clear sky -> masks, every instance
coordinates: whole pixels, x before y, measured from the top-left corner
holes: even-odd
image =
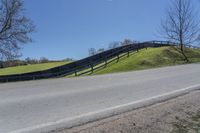
[[[157,40],[161,39],[156,36],[159,25],[161,19],[164,15],[170,0],[25,0],[26,15],[33,20],[34,24],[37,26],[36,32],[32,34],[33,42],[27,45],[24,45],[24,49],[22,50],[23,58],[29,57],[34,58],[47,57],[54,60],[64,59],[68,57],[70,58],[79,59],[88,56],[88,49],[92,47],[95,48],[107,47],[110,42],[115,41],[121,41],[126,38],[128,38],[140,41]],[[200,3],[196,4],[198,0],[194,0],[196,6]]]

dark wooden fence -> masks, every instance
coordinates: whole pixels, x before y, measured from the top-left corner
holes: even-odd
[[[128,45],[122,46],[112,49],[105,51],[89,57],[64,65],[53,68],[46,70],[42,71],[30,72],[31,73],[18,74],[10,75],[0,76],[0,82],[7,82],[24,81],[29,80],[44,79],[51,78],[62,77],[68,75],[74,74],[76,75],[80,75],[92,72],[95,70],[112,62],[112,60],[110,59],[116,58],[117,61],[121,57],[120,55],[126,56],[125,55],[129,56],[129,53],[136,51],[138,51],[141,49],[149,47],[155,47],[172,46],[179,45],[177,44],[172,42],[160,41],[150,41],[148,42],[136,43]],[[103,66],[98,64],[102,64],[103,62]],[[96,66],[99,65],[98,67],[93,67]],[[192,47],[195,48],[199,48],[197,47]],[[191,47],[193,46],[189,46],[187,47]],[[85,70],[84,72],[82,71]]]

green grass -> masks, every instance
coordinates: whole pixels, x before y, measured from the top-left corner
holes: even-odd
[[[147,69],[152,68],[167,66],[182,64],[183,64],[187,63],[182,59],[184,59],[181,53],[176,50],[176,48],[172,47],[163,47],[159,48],[151,48],[140,50],[140,52],[136,53],[132,53],[129,58],[125,57],[118,62],[114,62],[110,64],[105,68],[97,71],[93,73],[94,75],[99,74],[105,74],[110,73],[123,72],[130,71]],[[187,48],[185,51],[185,52],[188,57],[190,61],[190,63],[199,62],[200,62],[200,50],[195,49],[191,49]]]
[[[62,62],[58,62],[44,63],[38,64],[28,65],[22,66],[12,67],[0,69],[0,75],[4,75],[19,74],[31,72],[39,71],[44,70],[55,67],[63,65],[68,63],[70,62],[64,61]]]

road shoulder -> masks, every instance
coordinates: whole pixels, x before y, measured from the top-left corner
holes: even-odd
[[[86,124],[82,126],[71,128],[73,129],[68,129],[60,131],[55,132],[57,133],[112,133],[147,133],[145,132],[152,133],[175,133],[180,131],[178,130],[190,130],[190,129],[187,124],[189,120],[189,123],[194,116],[200,112],[200,91],[194,91],[190,93],[164,102],[159,103],[143,108],[138,109],[130,112],[104,119],[99,121]],[[185,123],[182,122],[185,121]]]

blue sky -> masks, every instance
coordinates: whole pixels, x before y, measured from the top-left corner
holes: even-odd
[[[140,41],[155,40],[161,40],[156,35],[158,30],[161,18],[163,17],[168,6],[171,0],[25,0],[26,15],[33,20],[34,23],[37,27],[36,32],[32,34],[33,41],[34,42],[24,46],[22,52],[23,56],[22,58],[30,57],[33,58],[48,57],[50,59],[55,60],[64,59],[68,57],[70,58],[79,59],[88,56],[88,49],[92,47],[96,48],[107,47],[110,42],[115,41],[121,41],[126,38],[128,38]],[[200,3],[196,4],[195,2],[196,7]]]

